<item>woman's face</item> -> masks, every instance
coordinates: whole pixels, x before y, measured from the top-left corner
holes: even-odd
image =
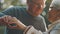
[[[60,19],[60,15],[59,17],[60,13],[60,10],[59,10],[55,8],[51,7],[48,13],[49,17],[48,15],[48,20],[52,23],[55,21]]]
[[[41,14],[44,6],[44,3],[43,1],[40,3],[41,2],[37,3],[33,1],[34,2],[30,3],[32,2],[28,3],[28,10],[29,10],[31,15],[34,16],[36,16]],[[41,4],[42,2],[43,4]]]

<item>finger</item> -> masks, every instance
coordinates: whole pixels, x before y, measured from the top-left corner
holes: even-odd
[[[8,22],[7,15],[3,16],[2,17],[2,18],[4,22]]]
[[[11,26],[9,23],[8,28],[13,29],[17,29],[17,25],[15,26]]]
[[[7,16],[8,20],[12,20],[13,17],[9,16]]]
[[[19,20],[15,17],[14,16],[12,20],[16,21]]]
[[[11,20],[11,16],[3,16],[3,21],[5,25],[6,23],[6,25],[11,23],[9,21]]]
[[[13,19],[12,18],[11,16],[5,16],[3,17],[4,21],[4,22],[8,23],[9,22]]]

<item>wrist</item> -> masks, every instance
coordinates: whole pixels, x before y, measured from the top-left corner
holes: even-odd
[[[31,25],[29,26],[27,26],[23,33],[23,34],[27,34],[25,33],[33,26]]]

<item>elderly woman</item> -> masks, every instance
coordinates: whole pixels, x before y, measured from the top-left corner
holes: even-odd
[[[51,28],[52,26],[53,25],[54,25],[57,20],[57,24],[58,23],[57,25],[54,26],[56,27],[52,28],[52,30],[51,34],[54,34],[52,33],[56,34],[60,34],[60,27],[59,29],[60,23],[59,25],[58,21],[60,21],[60,0],[53,0],[50,6],[48,14],[49,14],[48,20],[53,24],[51,24],[47,27]]]
[[[58,20],[60,19],[60,0],[53,0],[50,6],[48,14],[49,16],[48,15],[48,20],[52,23],[53,23]],[[48,27],[50,28],[50,24]]]
[[[60,19],[60,0],[53,0],[50,6],[49,10],[48,14],[49,12],[49,15],[48,20],[52,23],[55,21]]]

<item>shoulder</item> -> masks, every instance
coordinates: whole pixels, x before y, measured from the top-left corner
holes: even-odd
[[[4,13],[10,13],[21,12],[25,11],[27,9],[25,7],[17,6],[13,6],[15,7],[8,8],[1,12]]]
[[[38,15],[38,19],[39,18],[42,20],[44,20],[44,17],[40,15]]]
[[[45,20],[43,16],[39,15],[40,18],[43,23],[45,24]]]
[[[40,15],[39,17],[40,17],[45,26],[46,32],[47,30],[46,23],[44,17]]]
[[[45,23],[45,20],[43,16],[39,15],[35,18],[38,22],[39,21]]]
[[[27,9],[25,7],[17,6],[13,6],[15,7],[8,8],[4,11],[9,10],[11,11],[12,10],[18,10]]]

